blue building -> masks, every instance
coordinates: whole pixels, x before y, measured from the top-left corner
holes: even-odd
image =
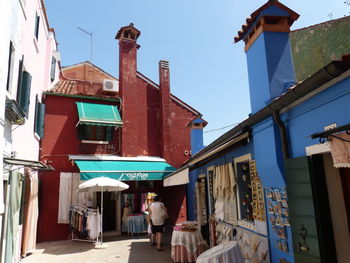
[[[193,156],[187,165],[181,169],[181,176],[188,176],[187,195],[188,219],[201,221],[203,235],[211,246],[235,236],[239,243],[246,262],[300,262],[305,263],[324,262],[348,262],[350,255],[350,119],[349,115],[350,87],[350,21],[348,17],[290,32],[290,28],[300,15],[277,1],[271,0],[250,15],[234,42],[244,40],[247,59],[252,114],[248,118]]]

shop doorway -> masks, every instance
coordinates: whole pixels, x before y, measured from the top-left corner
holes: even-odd
[[[104,232],[111,231],[115,231],[117,228],[117,211],[116,207],[117,203],[116,201],[117,197],[117,194],[113,192],[103,192],[103,230]],[[96,195],[96,203],[99,207],[101,203],[101,192],[97,192]],[[101,210],[100,206],[99,210]]]
[[[350,168],[339,168],[341,169],[334,168],[332,158],[330,154],[324,154],[323,156],[326,180],[330,207],[330,211],[334,233],[334,238],[338,263],[344,263],[348,262],[350,255],[350,213],[349,209],[350,201]]]

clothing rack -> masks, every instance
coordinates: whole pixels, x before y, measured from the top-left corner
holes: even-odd
[[[89,208],[84,205],[80,204],[76,204],[71,206],[69,210],[70,228],[70,234],[68,239],[75,241],[94,242],[98,242],[101,237],[101,229],[99,217],[100,215],[98,209]],[[98,228],[93,230],[98,231],[96,238],[90,238],[87,231],[92,231],[87,229],[87,221],[90,216],[96,217],[96,222],[95,227]]]

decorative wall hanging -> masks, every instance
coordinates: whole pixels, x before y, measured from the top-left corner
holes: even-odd
[[[265,214],[264,193],[264,192],[260,178],[256,169],[256,164],[255,160],[251,160],[249,165],[250,169],[250,173],[252,194],[252,198],[253,216],[256,220],[263,221],[264,221],[266,217]]]

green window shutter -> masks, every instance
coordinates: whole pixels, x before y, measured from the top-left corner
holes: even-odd
[[[322,156],[316,156],[312,158],[304,157],[292,159],[287,159],[285,163],[288,199],[289,211],[294,251],[295,262],[302,263],[325,263],[331,262],[336,258],[332,224],[330,218],[330,212],[328,202],[328,197],[323,168]],[[307,247],[309,248],[309,251],[305,251]],[[306,235],[305,240],[302,238]]]
[[[17,89],[17,99],[20,94],[22,83],[22,77],[23,73],[22,75],[23,69],[24,57],[23,55],[21,60],[19,60],[18,76]],[[17,100],[18,102],[18,99]]]
[[[22,76],[22,84],[20,90],[19,88],[19,93],[17,97],[19,106],[25,115],[28,116],[30,100],[31,81],[32,79],[31,75],[26,71],[23,71]]]
[[[56,61],[55,57],[52,57],[51,64],[50,77],[52,82],[55,78],[56,62]]]
[[[44,130],[45,112],[45,104],[41,103],[37,103],[36,117],[35,124],[35,131],[41,139],[44,135]]]
[[[39,17],[37,13],[36,15],[35,22],[35,29],[34,34],[37,41],[38,39],[39,31],[40,19],[40,15]]]

